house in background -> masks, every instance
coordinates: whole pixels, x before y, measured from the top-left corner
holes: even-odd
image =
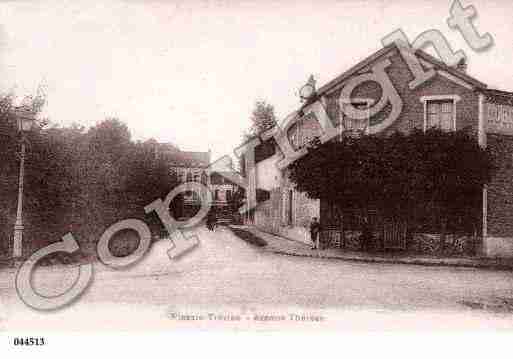
[[[175,175],[180,183],[193,182],[198,182],[210,188],[210,173],[209,169],[211,156],[211,151],[204,152],[184,151],[177,149],[171,148],[167,151],[160,152],[170,164],[171,175]],[[201,204],[201,198],[202,194],[191,190],[184,193],[180,217],[190,217],[194,215]]]
[[[316,102],[321,104],[333,125],[341,129],[340,135],[364,133],[377,133],[385,136],[397,131],[408,133],[416,128],[425,130],[434,126],[449,131],[464,129],[473,135],[482,147],[488,146],[496,156],[496,164],[499,169],[489,185],[476,194],[475,203],[471,210],[460,214],[462,226],[446,237],[461,244],[460,248],[473,247],[477,255],[513,257],[513,93],[487,89],[487,85],[468,75],[465,66],[450,67],[422,51],[416,53],[425,71],[433,69],[436,75],[417,88],[411,90],[409,84],[414,78],[402,56],[398,47],[390,45],[378,51],[317,90],[314,97],[305,104],[302,109]],[[361,219],[352,211],[350,203],[340,204],[306,198],[305,194],[296,191],[288,179],[287,169],[279,170],[275,164],[284,157],[274,142],[269,140],[260,145],[276,147],[266,157],[256,159],[257,187],[270,191],[270,198],[256,208],[252,217],[253,224],[265,231],[309,242],[308,226],[312,217],[319,217],[323,226],[323,238],[336,245],[351,248],[353,234],[360,230]],[[436,209],[421,205],[418,210],[424,210],[423,220],[412,225],[413,233],[408,233],[406,223],[390,221],[384,223],[380,230],[386,249],[411,249],[421,252],[430,252],[439,237],[439,227],[432,214]],[[391,103],[386,104],[381,111],[371,114],[370,110],[374,104],[380,103],[383,92],[379,83],[371,80],[363,82],[352,90],[350,99],[343,98],[342,93],[345,86],[355,77],[365,75],[371,76],[374,66],[379,63],[386,63],[385,72],[402,102],[400,114],[391,124],[384,121],[394,111]],[[281,126],[287,134],[290,144],[297,150],[305,146],[313,138],[322,136],[324,126],[313,112],[304,115],[300,109],[297,116],[289,116]],[[361,119],[348,118],[341,109],[349,102],[355,107],[369,110],[367,118]]]
[[[214,171],[210,168],[211,152],[202,152],[182,151],[172,145],[166,144],[161,144],[160,151],[160,155],[164,156],[169,163],[171,168],[172,175],[177,176],[178,182],[182,183],[193,182],[198,182],[206,186],[211,192],[213,202],[212,206],[218,209],[222,213],[228,213],[232,211],[231,204],[232,196],[238,191],[239,186],[228,180],[227,176],[223,176],[224,171]],[[191,217],[199,207],[201,203],[201,194],[193,191],[187,191],[183,196],[183,204],[181,217]]]
[[[235,184],[228,179],[230,176],[222,174],[226,172],[219,171],[211,172],[210,179],[210,188],[212,193],[213,199],[213,205],[217,207],[223,208],[229,206],[234,195],[238,190],[239,186]]]

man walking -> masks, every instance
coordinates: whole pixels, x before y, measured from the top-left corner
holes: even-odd
[[[310,232],[312,244],[312,250],[316,249],[320,249],[319,246],[319,233],[321,229],[320,223],[319,223],[317,218],[313,216],[312,222],[310,225]]]

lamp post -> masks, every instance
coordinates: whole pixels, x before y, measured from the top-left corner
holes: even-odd
[[[315,95],[316,91],[316,82],[313,76],[314,75],[311,75],[308,80],[306,84],[301,87],[299,91],[299,94],[301,101],[307,101]]]
[[[20,165],[19,170],[19,178],[18,197],[16,219],[14,227],[13,254],[13,259],[16,260],[22,257],[22,251],[23,229],[24,229],[22,213],[23,207],[23,195],[24,173],[26,146],[26,133],[31,129],[33,124],[35,121],[35,113],[30,109],[23,107],[16,108],[16,116],[18,128],[22,136],[21,143]]]

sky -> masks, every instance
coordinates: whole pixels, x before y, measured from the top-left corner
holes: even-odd
[[[135,140],[154,138],[161,142],[173,142],[183,150],[212,151],[215,158],[230,153],[240,143],[243,131],[250,126],[250,114],[256,100],[265,100],[274,105],[279,120],[300,106],[298,91],[312,73],[320,86],[382,47],[380,39],[400,27],[412,41],[422,32],[432,29],[441,30],[455,50],[464,50],[468,60],[468,73],[491,87],[513,91],[513,20],[513,3],[509,0],[461,0],[462,6],[475,5],[478,15],[474,22],[480,34],[491,33],[495,45],[487,51],[476,53],[467,45],[458,31],[450,29],[447,25],[452,0],[403,0],[233,1],[166,1],[114,0],[36,1],[0,1],[0,92],[14,91],[21,96],[35,93],[39,85],[45,86],[48,102],[42,114],[55,124],[69,125],[75,122],[88,127],[108,117],[117,117],[128,125]]]

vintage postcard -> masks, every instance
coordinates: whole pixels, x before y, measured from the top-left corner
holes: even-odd
[[[0,1],[0,332],[8,336],[8,347],[33,349],[48,345],[49,333],[244,331],[252,332],[414,332],[466,331],[490,333],[513,329],[513,46],[513,4],[506,0],[381,0],[145,1],[141,0],[43,1]]]

